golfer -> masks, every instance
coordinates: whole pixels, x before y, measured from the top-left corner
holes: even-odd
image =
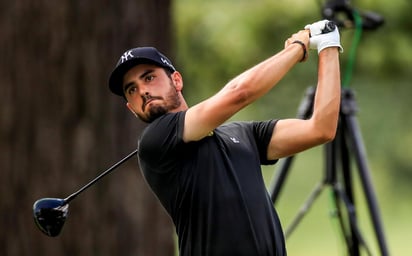
[[[140,168],[147,182],[174,222],[178,238],[179,253],[183,256],[233,256],[286,255],[285,240],[278,216],[265,186],[261,171],[261,165],[274,164],[280,158],[289,156],[332,140],[336,133],[340,103],[340,79],[339,52],[342,48],[338,29],[325,33],[320,32],[325,28],[327,21],[323,20],[309,25],[286,40],[284,49],[233,78],[213,96],[193,106],[188,106],[182,93],[184,85],[182,76],[167,57],[153,47],[139,47],[128,50],[121,57],[109,79],[109,87],[114,94],[124,97],[128,109],[141,120],[149,124],[138,139],[138,155]],[[312,115],[308,120],[292,119],[226,122],[235,114],[267,93],[297,64],[307,60],[309,49],[315,49],[318,54],[318,78]]]

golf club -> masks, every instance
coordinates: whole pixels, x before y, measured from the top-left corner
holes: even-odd
[[[43,198],[36,201],[33,206],[33,214],[35,222],[38,228],[45,234],[52,237],[59,235],[63,226],[68,215],[69,202],[78,196],[78,195],[115,169],[133,156],[137,154],[138,150],[136,149],[128,155],[115,164],[85,185],[77,191],[70,195],[64,199],[56,198]]]

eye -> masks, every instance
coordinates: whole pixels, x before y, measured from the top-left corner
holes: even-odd
[[[129,95],[133,95],[137,90],[137,87],[136,86],[132,86],[128,88],[127,92]]]
[[[154,75],[148,75],[145,77],[145,81],[148,82],[153,81],[155,77]]]

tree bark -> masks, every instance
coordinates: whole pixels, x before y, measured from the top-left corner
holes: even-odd
[[[133,158],[109,176],[103,179],[70,203],[69,215],[60,236],[53,238],[43,235],[35,226],[32,215],[32,206],[35,200],[45,197],[65,198],[136,148],[138,136],[144,125],[128,112],[123,99],[110,93],[107,80],[119,57],[126,49],[144,45],[151,45],[170,55],[171,49],[171,2],[158,0],[120,1],[99,0],[79,1],[17,0],[0,2],[0,85],[2,99],[0,103],[0,151],[0,210],[1,214],[0,229],[0,255],[168,255],[174,255],[173,226],[168,216],[148,188],[138,169],[137,158]]]

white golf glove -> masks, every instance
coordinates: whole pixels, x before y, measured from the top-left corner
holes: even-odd
[[[317,49],[318,53],[319,53],[324,49],[330,47],[338,47],[340,52],[343,52],[343,49],[340,43],[340,35],[337,26],[335,26],[334,30],[330,32],[324,32],[325,28],[326,29],[329,22],[328,20],[322,20],[305,26],[305,30],[306,29],[310,30],[310,34],[311,36],[309,42],[310,49]]]

